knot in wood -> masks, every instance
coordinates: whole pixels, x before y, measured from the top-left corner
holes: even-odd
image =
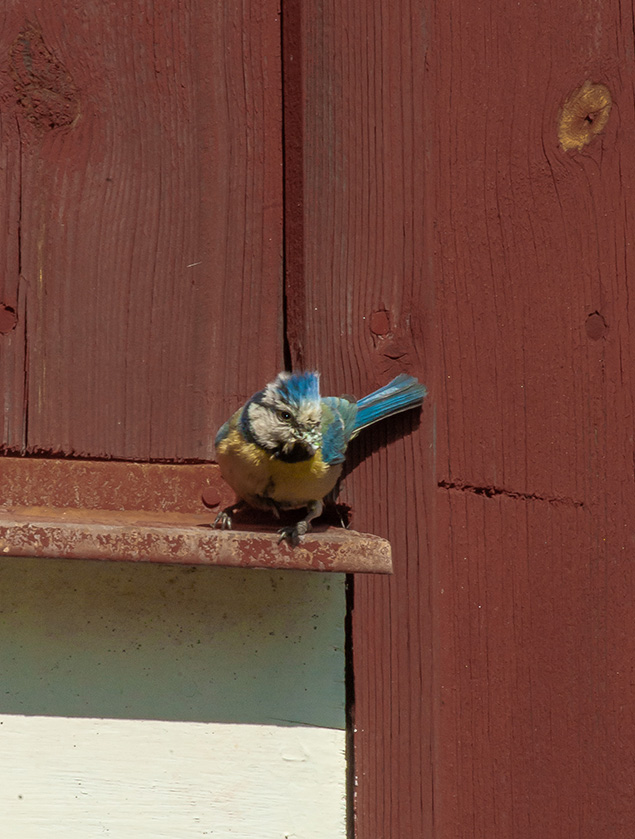
[[[80,113],[80,104],[78,91],[69,73],[63,64],[46,45],[41,32],[32,25],[27,25],[19,34],[10,48],[10,66],[18,106],[29,121],[47,130],[74,125]]]
[[[13,307],[2,304],[0,304],[0,334],[5,334],[10,332],[17,326],[17,315]]]
[[[604,318],[601,313],[596,311],[588,315],[585,324],[585,330],[588,337],[592,340],[598,340],[604,337],[608,330],[608,326]]]
[[[385,337],[390,331],[390,317],[388,311],[383,308],[372,313],[369,323],[370,329],[373,334],[379,337]]]
[[[560,116],[558,131],[558,137],[564,151],[575,150],[579,151],[604,129],[608,120],[612,104],[611,94],[606,86],[602,84],[596,84],[586,81],[583,86],[573,91],[564,103]]]

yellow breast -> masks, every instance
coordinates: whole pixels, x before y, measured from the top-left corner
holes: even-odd
[[[286,463],[269,454],[254,444],[246,442],[237,430],[233,429],[216,447],[217,459],[223,476],[239,497],[255,507],[268,507],[267,500],[271,500],[281,507],[291,509],[305,506],[308,502],[322,499],[334,488],[342,468],[340,464],[334,465],[325,464],[319,451],[309,460],[293,463]]]

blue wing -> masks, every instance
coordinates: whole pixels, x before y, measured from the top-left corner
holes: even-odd
[[[322,407],[322,458],[324,462],[330,465],[344,462],[347,446],[354,430],[357,411],[357,405],[343,398],[333,397],[326,397],[321,399]]]

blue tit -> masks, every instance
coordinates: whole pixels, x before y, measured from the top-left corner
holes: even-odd
[[[323,500],[334,488],[341,474],[348,444],[363,429],[386,418],[421,405],[427,391],[414,377],[402,373],[385,386],[356,402],[343,397],[320,397],[318,372],[283,373],[246,402],[219,430],[215,440],[217,461],[223,477],[236,493],[241,502],[219,513],[213,526],[229,530],[233,511],[242,503],[278,514],[283,510],[307,508],[307,515],[295,525],[280,529],[280,540],[287,538],[294,545],[310,528],[311,522],[323,512]]]

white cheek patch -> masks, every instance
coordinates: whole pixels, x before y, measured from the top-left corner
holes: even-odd
[[[260,445],[264,445],[268,442],[271,443],[274,435],[274,427],[275,425],[274,418],[270,411],[257,404],[253,404],[249,406],[248,412],[250,429],[255,439]]]
[[[272,411],[260,404],[252,403],[248,409],[248,414],[250,430],[257,444],[266,449],[276,449],[281,443],[285,444],[293,441],[293,430],[280,421]]]

